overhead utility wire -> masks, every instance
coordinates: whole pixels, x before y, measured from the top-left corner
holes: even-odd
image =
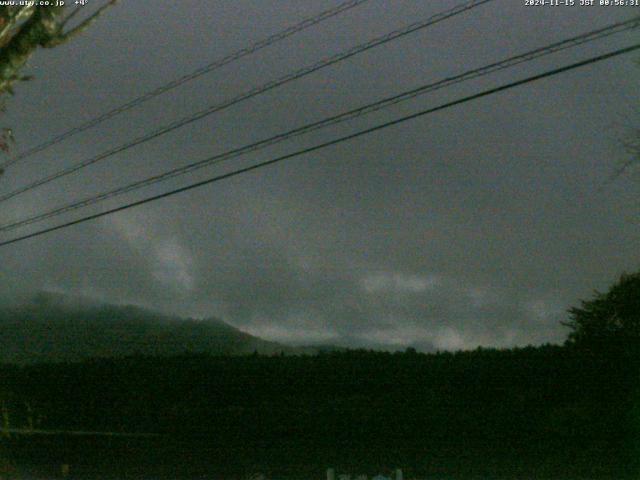
[[[0,195],[0,202],[4,201],[48,183],[59,178],[66,176],[114,155],[151,140],[217,112],[298,79],[376,47],[410,34],[494,0],[473,0],[434,15],[423,21],[414,23],[406,27],[399,29],[316,63],[293,72],[243,93],[219,104],[215,104],[209,107],[135,139],[129,142],[40,179],[10,192]]]
[[[0,247],[15,243],[109,215],[184,192],[271,165],[353,139],[433,113],[520,86],[582,67],[635,51],[640,49],[640,43],[632,46],[620,49],[582,61],[558,68],[517,81],[513,82],[453,101],[409,115],[404,116],[363,130],[265,161],[227,173],[218,175],[186,186],[113,208],[109,210],[90,215],[71,221],[8,240],[0,242]]]
[[[363,115],[368,114],[437,90],[521,64],[560,51],[590,42],[640,26],[640,16],[631,20],[617,23],[542,47],[475,69],[386,98],[288,131],[175,169],[134,182],[119,188],[64,205],[40,214],[0,226],[0,232],[8,231],[98,203],[105,200],[215,164],[250,153],[298,136],[323,128],[341,123]]]
[[[116,116],[165,93],[176,88],[181,85],[259,51],[304,30],[358,6],[370,0],[350,0],[312,17],[308,18],[277,33],[258,41],[253,44],[214,61],[183,76],[173,80],[130,101],[47,140],[21,153],[0,165],[0,168],[4,169],[34,154],[45,150],[77,134],[90,129]]]

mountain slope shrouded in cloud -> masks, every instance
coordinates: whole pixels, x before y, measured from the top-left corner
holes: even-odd
[[[197,320],[164,315],[135,306],[120,306],[101,304],[88,300],[41,292],[31,301],[22,305],[0,308],[0,361],[17,363],[51,361],[72,361],[90,357],[110,357],[136,354],[155,355],[170,355],[186,353],[198,353],[234,355],[250,354],[256,351],[263,354],[279,353],[302,353],[303,350],[266,341],[237,329],[216,318]]]

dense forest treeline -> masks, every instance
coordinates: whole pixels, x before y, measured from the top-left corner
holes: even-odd
[[[598,293],[568,311],[570,333],[565,345],[423,354],[409,348],[403,354],[360,350],[327,352],[316,355],[252,354],[241,356],[212,355],[211,350],[221,338],[239,339],[244,349],[248,346],[246,334],[214,321],[195,331],[193,321],[181,324],[175,319],[161,319],[159,326],[172,332],[159,331],[148,311],[128,308],[92,307],[89,323],[84,308],[68,313],[72,321],[52,321],[66,313],[59,303],[30,307],[17,313],[50,331],[61,325],[77,339],[83,323],[104,329],[101,341],[118,343],[118,335],[146,343],[172,336],[180,340],[175,348],[201,346],[205,352],[176,355],[129,355],[107,348],[108,357],[72,362],[0,365],[0,402],[3,426],[0,444],[0,476],[33,477],[43,473],[49,477],[60,464],[72,465],[76,478],[209,477],[240,478],[258,470],[278,478],[321,478],[327,465],[348,473],[371,473],[402,467],[409,477],[608,479],[640,479],[640,272],[623,276],[605,293]],[[155,434],[151,436],[117,436],[117,432]],[[112,432],[109,436],[86,432]],[[196,342],[204,333],[204,343]]]
[[[189,468],[210,468],[212,464],[231,466],[296,473],[314,464],[318,473],[331,464],[352,471],[368,471],[401,465],[414,475],[487,473],[492,475],[537,474],[534,476],[632,478],[638,471],[640,400],[640,355],[628,349],[602,351],[549,345],[508,350],[481,349],[454,353],[421,354],[411,350],[396,354],[358,350],[310,356],[251,355],[236,357],[189,355],[166,357],[134,356],[69,363],[1,367],[5,409],[12,427],[58,430],[87,430],[160,433],[151,440],[128,440],[127,459],[158,466],[187,454]],[[25,440],[13,439],[14,455],[36,454],[38,442],[32,439],[25,450]],[[47,452],[55,451],[53,440],[47,439]],[[100,452],[101,441],[95,438],[91,445]],[[64,455],[71,455],[67,441]]]

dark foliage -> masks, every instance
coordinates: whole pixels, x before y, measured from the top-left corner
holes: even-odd
[[[568,343],[574,345],[598,350],[621,349],[632,351],[640,349],[640,272],[634,274],[622,275],[618,282],[611,287],[607,293],[596,292],[591,300],[583,301],[581,306],[570,309],[570,321],[566,323],[572,330],[569,336]]]
[[[142,472],[171,477],[213,474],[232,476],[258,470],[275,475],[321,478],[328,464],[353,473],[378,471],[403,466],[407,475],[485,476],[517,478],[637,478],[637,426],[639,357],[628,352],[602,356],[572,348],[545,346],[510,350],[479,349],[471,352],[422,354],[411,351],[402,354],[356,351],[309,356],[251,355],[240,357],[197,355],[162,357],[137,356],[72,363],[6,366],[0,370],[13,425],[26,427],[36,414],[41,429],[157,432],[159,437],[141,438],[50,436],[15,436],[9,441],[17,463],[44,466],[48,463],[72,462],[78,472],[132,476]]]

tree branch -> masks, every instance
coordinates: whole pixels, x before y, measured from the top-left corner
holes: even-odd
[[[9,16],[10,10],[5,11],[6,24],[0,26],[2,31],[8,38],[13,26],[18,24],[20,19],[27,18],[26,20],[0,50],[0,94],[7,92],[12,93],[12,85],[17,81],[27,79],[19,75],[20,70],[38,47],[51,48],[65,43],[83,32],[103,14],[106,9],[115,4],[119,0],[109,0],[89,17],[68,32],[63,33],[63,28],[66,23],[77,11],[73,12],[63,20],[64,7],[25,7],[16,11],[14,17]]]
[[[61,27],[63,27],[76,15],[81,11],[82,7],[83,6],[78,5],[61,23]]]
[[[50,39],[47,43],[42,45],[44,48],[51,48],[63,44],[82,33],[90,26],[110,7],[117,3],[120,0],[110,0],[102,6],[86,19],[74,28],[65,33],[60,32],[55,36]],[[69,19],[68,17],[59,24],[61,30]],[[71,17],[76,12],[72,12]]]
[[[5,21],[0,30],[0,46],[4,46],[9,41],[10,35],[15,26],[32,15],[35,10],[35,6],[25,6],[12,9],[9,7],[5,7],[6,11],[2,13],[2,17]]]

